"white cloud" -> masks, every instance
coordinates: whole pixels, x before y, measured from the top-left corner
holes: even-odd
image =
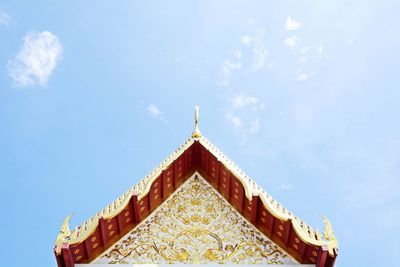
[[[239,62],[232,62],[228,59],[229,60],[225,60],[223,67],[223,72],[225,75],[229,75],[231,74],[233,70],[239,70],[241,67],[241,63]]]
[[[257,24],[255,23],[257,22],[255,18],[249,18],[246,22],[247,25],[250,26]]]
[[[242,56],[241,50],[240,49],[236,49],[234,53],[234,57],[238,59],[240,59]]]
[[[279,185],[276,187],[276,188],[280,190],[291,190],[293,188],[293,184],[287,184],[283,183]]]
[[[334,25],[337,29],[342,29],[344,25],[343,22],[344,21],[336,21]]]
[[[43,86],[47,84],[49,78],[59,62],[62,58],[62,47],[57,37],[48,31],[44,31],[39,33],[34,33],[32,32],[27,34],[24,39],[24,45],[14,59],[9,60],[7,66],[9,74],[16,84],[17,86],[24,87],[38,85]]]
[[[152,117],[156,118],[160,118],[163,113],[156,105],[152,104],[147,107],[148,114],[149,113]]]
[[[299,60],[301,62],[305,62],[309,59],[306,57],[300,57]]]
[[[259,70],[263,68],[265,64],[266,60],[268,56],[268,52],[264,45],[265,33],[265,29],[261,29],[263,28],[257,30],[254,40],[253,45],[253,56],[252,67],[251,67],[253,71]]]
[[[295,21],[297,20],[293,19],[289,16],[288,16],[286,21],[285,28],[288,31],[298,30],[297,29],[303,24],[299,21]]]
[[[308,79],[308,75],[304,73],[300,72],[299,72],[297,73],[296,74],[295,79],[301,81],[306,81]]]
[[[7,26],[9,25],[10,17],[9,15],[2,10],[0,8],[0,24],[3,25]]]
[[[257,29],[256,30],[254,36],[247,35],[243,35],[241,38],[241,43],[251,48],[252,53],[253,57],[252,61],[251,68],[252,71],[256,71],[262,69],[265,65],[266,60],[269,55],[264,43],[265,35],[265,29],[261,27]]]
[[[152,104],[150,104],[147,108],[147,112],[154,118],[159,120],[165,123],[169,123],[168,122],[164,117],[164,112],[159,109],[156,105]]]
[[[240,70],[242,66],[241,62],[232,62],[232,61],[228,59],[226,60],[225,60],[222,68],[221,79],[217,84],[221,86],[228,87],[230,84],[230,77],[233,71],[238,70]]]
[[[301,55],[302,54],[306,54],[310,49],[310,47],[308,46],[303,48],[300,50]]]
[[[245,73],[253,71],[257,71],[265,67],[269,56],[268,50],[266,49],[265,42],[266,29],[262,27],[254,28],[254,34],[251,35],[247,34],[240,36],[240,47],[236,47],[232,55],[227,59],[223,62],[217,83],[218,86],[227,87],[231,86],[231,77],[235,70],[246,69],[243,73]],[[274,62],[269,62],[268,67],[272,68]],[[251,60],[246,59],[250,54],[252,58]]]
[[[290,36],[292,37],[287,37],[285,40],[285,44],[289,47],[295,47],[300,40],[297,36]]]
[[[242,92],[239,93],[231,98],[230,97],[230,102],[233,109],[237,109],[242,108],[248,105],[250,105],[256,107],[259,102],[259,99],[253,96],[247,95]]]
[[[226,113],[225,115],[227,120],[232,124],[235,129],[237,129],[241,127],[242,125],[242,121],[240,117],[231,113]]]
[[[260,117],[256,117],[253,122],[252,120],[250,123],[249,133],[253,134],[257,134],[260,130]]]
[[[249,45],[253,42],[253,38],[252,38],[248,35],[243,35],[241,38],[241,43],[245,45]]]
[[[241,143],[246,143],[247,136],[259,133],[261,126],[261,112],[264,108],[264,105],[257,97],[249,95],[243,92],[240,92],[228,98],[227,105],[224,110],[225,114],[225,117],[229,124],[231,124],[235,130],[239,130],[238,132],[241,136]]]

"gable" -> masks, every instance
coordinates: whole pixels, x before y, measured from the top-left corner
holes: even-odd
[[[208,264],[212,263],[235,264],[297,264],[297,261],[281,248],[275,244],[260,231],[249,222],[236,210],[200,175],[196,173],[183,184],[147,218],[91,263],[96,264],[169,264],[173,263]]]
[[[71,232],[68,227],[69,216],[65,219],[55,244],[55,253],[58,266],[72,267],[74,264],[91,262],[149,216],[194,173],[198,172],[215,189],[241,214],[260,231],[276,244],[280,246],[299,262],[305,264],[311,264],[315,263],[319,266],[333,266],[337,253],[338,244],[329,221],[324,219],[324,238],[316,231],[295,216],[269,195],[203,136],[189,139],[177,149],[149,174],[115,201]]]

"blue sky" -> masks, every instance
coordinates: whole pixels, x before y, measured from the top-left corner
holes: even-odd
[[[78,225],[112,201],[149,172],[190,135],[193,127],[193,107],[200,105],[200,130],[266,190],[293,212],[314,227],[323,228],[321,213],[330,218],[340,245],[337,266],[392,266],[398,261],[400,213],[400,71],[399,1],[161,1],[157,2],[121,1],[34,1],[3,0],[0,4],[0,164],[2,215],[0,237],[2,266],[55,266],[52,247],[62,221],[67,214],[75,212],[71,225]]]

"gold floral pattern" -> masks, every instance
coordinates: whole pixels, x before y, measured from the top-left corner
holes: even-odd
[[[197,175],[190,178],[155,211],[131,232],[111,247],[104,253],[92,262],[95,263],[144,264],[155,263],[232,263],[255,264],[298,264],[293,258],[270,240],[245,219],[207,182],[201,176]]]

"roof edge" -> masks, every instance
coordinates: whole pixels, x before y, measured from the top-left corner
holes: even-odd
[[[128,204],[129,200],[134,194],[138,194],[138,200],[141,200],[149,191],[153,182],[166,167],[167,167],[182,154],[187,149],[192,145],[197,138],[189,138],[154,169],[126,192],[93,216],[71,231],[68,224],[71,217],[70,214],[66,217],[56,240],[55,249],[56,253],[60,253],[62,243],[77,244],[82,242],[94,232],[99,223],[100,218],[107,219],[111,218],[119,214]]]
[[[248,176],[232,161],[222,153],[219,149],[203,136],[199,137],[192,137],[188,139],[147,175],[120,197],[93,216],[70,232],[68,224],[71,216],[67,216],[56,239],[55,246],[56,253],[59,254],[63,243],[72,244],[77,244],[82,242],[93,233],[98,225],[101,218],[108,219],[118,215],[126,206],[133,195],[137,195],[140,201],[149,192],[152,184],[162,172],[175,160],[180,156],[196,141],[197,141],[205,148],[216,157],[218,161],[225,165],[242,184],[245,190],[246,197],[250,200],[253,195],[258,195],[266,209],[276,218],[282,221],[286,221],[290,220],[295,231],[301,240],[308,244],[318,246],[328,246],[330,256],[334,256],[335,251],[338,247],[338,242],[333,232],[332,226],[327,218],[323,216],[324,226],[324,240],[316,229],[316,231],[285,208],[262,189],[253,179]]]
[[[264,207],[276,218],[282,221],[286,221],[290,220],[295,231],[301,240],[308,244],[318,246],[328,246],[330,256],[334,256],[334,250],[338,248],[338,242],[335,236],[330,222],[327,218],[323,216],[324,228],[324,235],[325,239],[322,239],[321,235],[310,226],[289,211],[281,204],[273,198],[256,183],[252,178],[248,176],[231,160],[226,156],[219,149],[203,136],[199,140],[200,143],[215,156],[223,164],[240,180],[245,190],[245,195],[250,201],[253,195],[259,195]]]

